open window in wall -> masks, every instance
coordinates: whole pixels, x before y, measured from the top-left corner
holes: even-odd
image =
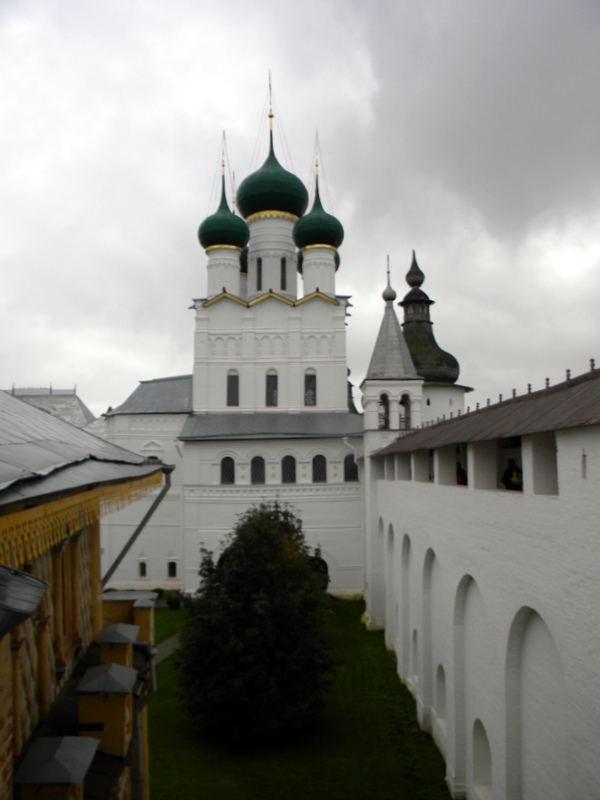
[[[387,394],[382,394],[379,399],[379,407],[378,412],[379,422],[378,427],[382,430],[388,430],[390,422],[389,417],[389,398]]]
[[[176,561],[171,560],[167,562],[167,578],[177,578],[177,574],[178,570]]]
[[[256,291],[262,291],[262,282],[263,284],[262,275],[262,258],[258,257],[256,264]]]
[[[235,484],[235,463],[233,457],[225,457],[221,460],[220,467],[220,484]]]
[[[317,378],[315,370],[307,370],[304,377],[304,406],[316,406],[317,402]]]
[[[327,464],[325,456],[321,455],[315,455],[312,461],[312,479],[313,483],[327,482]]]
[[[291,483],[296,483],[296,460],[291,454],[283,457],[281,464],[281,479],[282,483],[290,484]]]
[[[400,402],[400,430],[411,430],[411,411],[410,396],[406,393],[402,395]]]
[[[497,466],[499,481],[499,487],[511,491],[522,491],[523,487],[522,459],[521,448],[521,436],[498,439],[497,454]]]
[[[355,460],[354,455],[352,453],[345,456],[344,461],[344,482],[355,482],[359,480],[358,471],[358,467]]]
[[[227,376],[227,407],[235,407],[239,406],[239,375],[236,370],[231,370]]]
[[[287,277],[286,262],[286,258],[282,256],[280,263],[280,287],[281,291],[287,291]]]
[[[278,404],[278,375],[274,370],[270,370],[266,376],[266,407],[276,407]]]
[[[255,456],[251,461],[251,484],[265,484],[265,460],[260,456]]]
[[[557,495],[559,491],[558,482],[556,437],[554,431],[533,435],[531,439],[533,490],[534,494]]]

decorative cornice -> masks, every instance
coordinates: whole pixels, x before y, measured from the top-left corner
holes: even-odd
[[[216,500],[221,500],[225,497],[233,498],[282,497],[288,498],[302,496],[343,496],[349,499],[355,498],[359,500],[362,495],[362,484],[358,482],[339,484],[273,484],[247,485],[243,486],[237,485],[220,485],[204,487],[185,488],[185,498],[190,500],[212,498]]]
[[[339,305],[339,301],[336,299],[317,290],[301,298],[296,301],[295,305],[299,305],[311,300],[319,298],[324,300],[334,305]]]
[[[245,307],[248,306],[246,302],[237,296],[230,293],[225,291],[203,302],[203,307],[208,307],[216,302],[220,300],[226,299],[231,300]]]
[[[270,291],[266,293],[254,298],[247,303],[248,307],[251,307],[264,300],[271,298],[278,300],[290,306],[294,306],[294,302],[285,297],[270,290]]]
[[[276,210],[265,210],[249,215],[246,219],[247,224],[260,219],[265,219],[276,218],[283,219],[295,222],[299,219],[299,217],[288,212]]]
[[[237,246],[225,244],[219,244],[217,245],[212,245],[206,248],[205,251],[207,253],[214,250],[219,249],[228,249],[240,252],[244,249]]]
[[[313,249],[328,249],[336,252],[337,248],[331,245],[323,243],[324,244],[312,244],[299,248],[302,252]]]

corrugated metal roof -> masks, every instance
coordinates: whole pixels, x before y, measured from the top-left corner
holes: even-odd
[[[118,407],[108,412],[109,415],[124,414],[159,414],[192,413],[192,375],[183,375],[178,376],[155,379],[141,382],[134,392]]]
[[[179,438],[183,440],[260,439],[305,438],[334,438],[342,436],[354,436],[361,435],[363,430],[363,419],[361,415],[348,413],[320,412],[295,414],[280,412],[262,412],[246,414],[238,412],[234,413],[193,414],[188,417]]]
[[[151,474],[162,468],[161,462],[150,463],[143,457],[110,443],[0,391],[0,506],[22,499],[36,497],[60,491],[70,490],[82,485],[108,483]]]
[[[595,370],[547,389],[510,399],[411,433],[379,451],[379,455],[435,448],[461,443],[498,439],[594,425],[600,425],[600,370]]]

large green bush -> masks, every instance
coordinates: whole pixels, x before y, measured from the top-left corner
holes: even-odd
[[[323,632],[322,621],[328,605],[322,579],[306,544],[300,522],[289,510],[274,503],[251,508],[240,520],[228,538],[226,547],[216,564],[208,550],[201,550],[201,586],[192,604],[181,638],[179,662],[179,679],[184,704],[201,733],[240,742],[249,741],[309,727],[318,720],[324,704],[324,696],[333,672],[333,660]]]

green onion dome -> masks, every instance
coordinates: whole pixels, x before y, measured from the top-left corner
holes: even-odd
[[[296,222],[293,233],[294,241],[298,248],[303,248],[309,246],[326,245],[337,249],[342,243],[344,236],[343,226],[335,217],[324,210],[320,199],[317,176],[314,203],[310,212]]]
[[[243,249],[249,241],[249,230],[245,221],[231,212],[228,206],[225,193],[225,179],[223,175],[221,200],[217,211],[202,222],[198,231],[198,236],[202,247],[206,250],[212,247],[224,246],[235,247]]]
[[[258,212],[273,211],[284,212],[300,218],[305,211],[308,203],[308,193],[301,180],[281,166],[275,156],[273,146],[273,136],[271,130],[269,155],[263,165],[255,172],[245,178],[239,187],[237,194],[237,202],[240,213],[247,219]]]

